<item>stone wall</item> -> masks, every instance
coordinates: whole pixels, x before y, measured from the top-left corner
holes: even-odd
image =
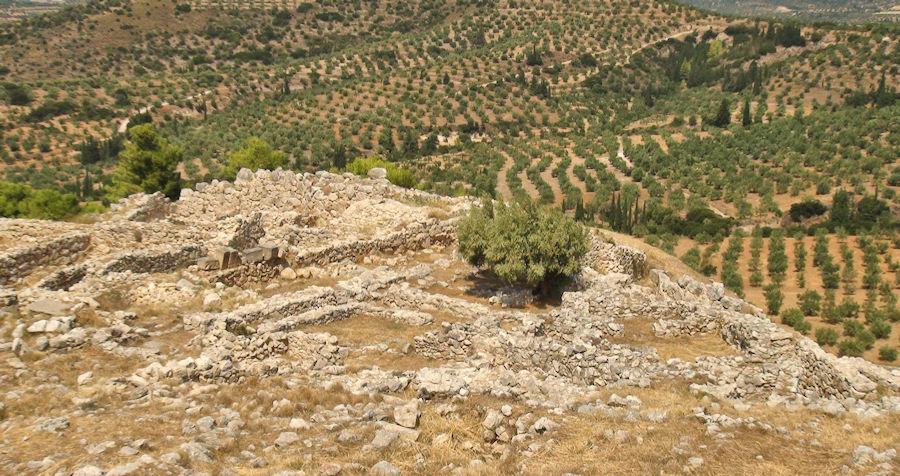
[[[832,397],[839,398],[862,398],[876,390],[876,384],[858,372],[843,368],[839,363],[839,358],[827,352],[807,338],[795,336],[791,333],[780,329],[769,320],[747,315],[729,316],[720,331],[724,340],[739,349],[750,358],[779,363],[783,373],[782,380],[786,380],[794,391],[810,398]]]
[[[401,231],[383,237],[366,240],[357,240],[346,243],[312,249],[299,254],[291,259],[292,263],[297,266],[322,265],[347,259],[353,260],[381,253],[395,253],[426,248],[436,243],[449,244],[456,240],[456,229],[455,222],[432,219],[409,227]]]
[[[639,279],[647,275],[648,270],[646,254],[639,250],[626,246],[605,241],[595,236],[591,236],[592,245],[587,257],[587,264],[605,273],[623,273]]]
[[[162,219],[171,212],[172,204],[162,193],[157,192],[152,194],[138,193],[122,199],[111,207],[111,212],[121,214],[127,221],[139,221],[144,222]]]
[[[48,242],[14,252],[10,254],[0,255],[0,285],[6,284],[28,275],[39,267],[49,265],[68,264],[74,261],[90,246],[91,238],[89,233],[73,233]]]
[[[746,358],[740,376],[732,375],[728,380],[713,383],[707,389],[712,393],[729,398],[741,398],[754,394],[775,392],[802,396],[811,400],[822,398],[844,399],[849,398],[861,399],[873,395],[879,384],[893,389],[900,388],[900,377],[884,370],[875,364],[856,358],[838,357],[827,352],[809,338],[780,328],[758,309],[744,301],[725,295],[721,283],[704,284],[685,275],[675,283],[662,271],[652,269],[651,274],[660,295],[670,303],[673,311],[670,316],[661,319],[653,326],[657,335],[674,336],[718,332],[725,341],[739,351]]]
[[[87,275],[88,267],[82,264],[67,267],[52,273],[41,281],[38,286],[41,288],[53,291],[66,290],[76,283],[81,281]]]
[[[141,250],[124,254],[107,263],[101,274],[129,271],[135,273],[169,272],[181,267],[195,263],[199,258],[204,256],[208,253],[202,245],[186,245],[177,250],[153,251]]]
[[[228,286],[237,286],[241,287],[254,282],[266,282],[278,277],[286,262],[282,260],[276,260],[250,264],[244,264],[237,267],[217,272],[212,275],[210,280],[214,282],[220,282]]]

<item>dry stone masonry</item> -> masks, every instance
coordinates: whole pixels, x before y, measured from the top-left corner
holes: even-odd
[[[649,268],[644,252],[594,237],[586,265],[554,305],[535,303],[531,289],[495,283],[454,256],[456,222],[473,202],[393,187],[379,174],[363,179],[347,175],[242,170],[234,183],[214,181],[183,192],[175,203],[159,195],[130,196],[90,225],[0,219],[0,243],[8,245],[0,259],[0,310],[5,326],[0,334],[0,384],[9,390],[0,396],[0,431],[29,431],[70,442],[84,425],[104,425],[101,413],[137,411],[166,438],[84,442],[77,452],[60,446],[46,461],[16,458],[29,440],[0,442],[0,473],[21,474],[59,468],[59,474],[194,474],[190,468],[226,464],[216,459],[233,438],[253,438],[246,428],[273,430],[228,458],[227,466],[260,470],[282,458],[339,453],[338,444],[388,455],[392,448],[422,442],[421,426],[434,417],[458,414],[473,394],[505,401],[478,414],[475,433],[495,457],[518,448],[523,456],[536,455],[573,416],[597,414],[660,424],[672,416],[650,409],[629,391],[667,387],[678,381],[709,404],[686,413],[719,439],[742,428],[778,434],[777,426],[753,418],[731,417],[715,410],[720,401],[744,409],[760,404],[869,419],[900,411],[900,372],[858,359],[837,358],[806,338],[780,328],[757,308],[727,294],[723,286]],[[693,339],[714,340],[726,351],[668,358],[659,343],[690,347]],[[894,452],[866,447],[853,451],[852,468],[892,464]],[[43,395],[60,395],[65,407],[34,418],[23,406]],[[610,427],[597,444],[633,444],[641,438]],[[381,460],[370,467],[342,466],[351,473],[395,474],[392,463]],[[702,458],[688,457],[684,440],[672,453],[683,455],[685,472],[704,467]],[[53,374],[80,365],[77,375],[57,377]],[[432,445],[451,440],[452,435],[430,435]],[[323,404],[328,395],[345,395],[340,403]],[[154,420],[147,407],[169,416]],[[252,411],[243,408],[258,401],[266,404]],[[87,368],[84,359],[101,360]]]

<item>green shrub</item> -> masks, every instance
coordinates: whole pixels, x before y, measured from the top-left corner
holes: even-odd
[[[852,339],[843,339],[838,344],[838,350],[841,356],[861,356],[865,350],[865,348],[859,344],[856,340]]]
[[[793,308],[785,311],[784,312],[781,319],[783,323],[790,326],[800,333],[805,335],[812,329],[812,325],[807,321],[805,319],[802,312],[799,309]]]
[[[366,177],[370,169],[379,167],[387,169],[387,178],[392,184],[407,188],[415,188],[418,183],[412,171],[400,167],[395,163],[386,161],[378,157],[371,157],[367,158],[358,158],[346,165],[346,170],[361,177]]]
[[[508,206],[501,204],[495,206],[489,202],[480,207],[474,207],[460,223],[458,228],[459,252],[468,262],[476,266],[485,266],[503,281],[535,285],[546,295],[551,286],[580,271],[589,246],[588,234],[584,227],[555,208],[546,208],[531,199],[520,198]]]
[[[74,194],[63,193],[56,190],[48,189],[34,190],[29,185],[0,181],[0,216],[10,218],[59,219],[76,214],[79,210],[78,201]]]
[[[809,290],[799,295],[799,307],[805,316],[812,316],[818,314],[821,308],[821,295],[815,291]]]
[[[869,329],[874,336],[878,339],[885,339],[889,337],[892,331],[892,327],[890,323],[884,320],[878,320],[870,325]]]
[[[103,204],[96,202],[90,202],[81,207],[80,214],[99,214],[104,213],[108,210]]]
[[[861,331],[865,330],[865,326],[861,322],[850,319],[844,321],[844,336],[856,337]]]
[[[876,340],[875,336],[867,329],[865,329],[857,334],[856,341],[866,350],[873,348]]]
[[[888,346],[884,346],[879,349],[879,355],[880,359],[888,362],[892,362],[896,360],[898,356],[898,349]]]
[[[260,169],[270,170],[274,170],[280,167],[285,167],[287,163],[287,155],[282,152],[273,150],[270,145],[256,137],[252,137],[245,142],[243,148],[233,152],[229,155],[227,164],[222,171],[223,177],[227,180],[234,180],[237,174],[242,168],[246,168],[254,172]]]
[[[798,309],[792,308],[786,310],[782,313],[781,320],[782,323],[789,326],[794,327],[796,323],[801,322],[804,318],[803,313]]]
[[[695,270],[699,270],[701,261],[701,253],[699,247],[695,246],[686,252],[681,258],[682,262],[687,265],[691,268]]]
[[[817,328],[815,335],[816,340],[819,345],[833,345],[837,342],[839,337],[838,333],[834,329],[828,328]]]
[[[775,315],[779,314],[783,302],[784,296],[779,285],[773,283],[768,285],[764,289],[764,295],[766,302],[767,309],[769,314]]]

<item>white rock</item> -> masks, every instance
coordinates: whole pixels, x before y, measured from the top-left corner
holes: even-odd
[[[298,434],[294,432],[281,432],[274,442],[275,446],[282,447],[288,446],[300,440],[300,438]]]
[[[301,418],[293,418],[290,420],[289,427],[292,429],[302,430],[306,430],[310,429],[310,425],[305,419]]]
[[[81,374],[77,377],[77,384],[80,385],[84,385],[90,382],[93,378],[93,372],[89,371]]]
[[[209,292],[204,298],[203,305],[207,308],[215,306],[221,304],[221,298],[218,294],[214,292]]]
[[[397,467],[390,463],[382,460],[377,463],[370,468],[369,474],[377,476],[400,476],[401,474],[400,470]]]
[[[397,424],[407,428],[416,428],[421,413],[419,409],[419,399],[414,399],[404,405],[396,407],[394,410],[394,420]]]
[[[369,178],[378,179],[387,179],[387,169],[379,167],[374,168],[370,169],[367,175]]]
[[[501,414],[492,409],[490,409],[482,423],[483,427],[489,430],[493,430],[502,423],[502,418]]]

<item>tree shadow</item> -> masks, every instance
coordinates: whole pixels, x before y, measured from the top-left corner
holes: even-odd
[[[478,270],[470,273],[464,278],[468,284],[464,294],[468,296],[488,299],[504,288],[515,288],[530,289],[534,296],[534,300],[523,306],[509,306],[508,309],[533,310],[547,310],[561,306],[563,290],[568,281],[553,285],[548,293],[541,294],[537,286],[522,284],[508,283],[500,279],[489,270]]]

